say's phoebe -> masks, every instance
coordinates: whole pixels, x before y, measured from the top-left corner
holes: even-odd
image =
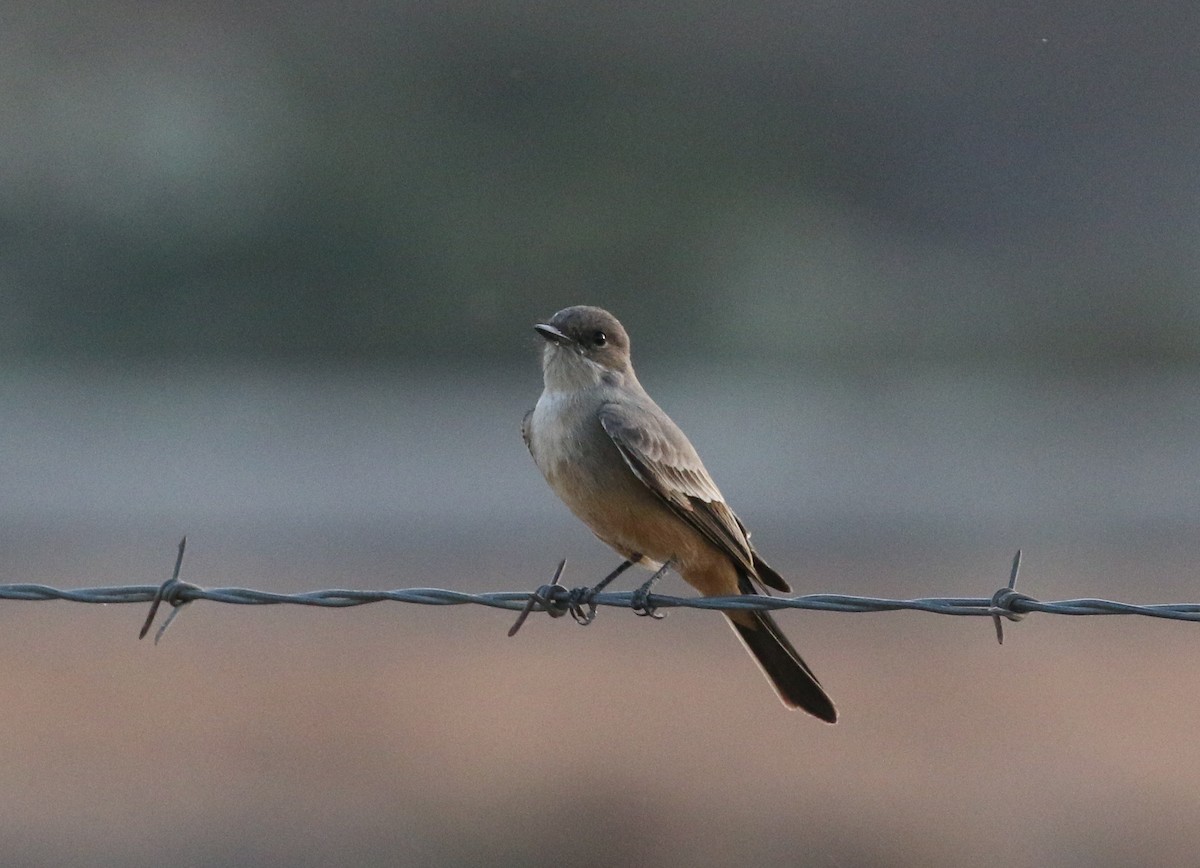
[[[576,306],[559,311],[549,322],[534,327],[547,340],[543,356],[544,391],[523,422],[523,436],[536,464],[558,497],[603,541],[629,561],[653,568],[668,564],[705,597],[755,593],[755,586],[789,592],[790,585],[758,555],[749,541],[749,534],[727,504],[686,436],[642,388],[631,365],[629,336],[616,317],[598,307]],[[801,708],[826,722],[835,723],[838,713],[819,682],[767,612],[727,612],[731,625],[788,708]]]

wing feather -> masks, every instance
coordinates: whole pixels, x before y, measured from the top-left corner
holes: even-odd
[[[632,422],[629,408],[614,402],[603,404],[599,412],[600,423],[634,474],[677,514],[754,578],[760,578],[755,562],[759,560],[751,547],[748,534],[727,504],[684,433],[663,412],[637,413],[637,425]]]
[[[532,456],[533,450],[531,430],[531,419],[535,410],[531,409],[523,416],[521,427],[521,432],[524,443]]]

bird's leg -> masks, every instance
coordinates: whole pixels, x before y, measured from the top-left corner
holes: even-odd
[[[604,578],[594,586],[590,588],[578,588],[572,590],[570,611],[575,620],[582,625],[588,625],[593,621],[596,615],[597,608],[593,601],[594,596],[602,590],[621,574],[642,559],[642,554],[634,553],[624,561]],[[587,606],[586,612],[583,606]]]
[[[640,616],[647,616],[657,619],[662,619],[665,615],[657,613],[655,609],[648,605],[648,598],[650,590],[666,573],[672,566],[673,561],[669,558],[648,580],[633,593],[631,600],[631,608]]]
[[[593,594],[598,593],[625,571],[642,559],[642,555],[638,553],[633,553],[628,560],[624,561],[603,579],[590,589]]]

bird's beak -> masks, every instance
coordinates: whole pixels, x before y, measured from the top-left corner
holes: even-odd
[[[561,346],[570,346],[574,344],[573,340],[559,329],[549,324],[537,324],[533,327],[540,335],[548,341]]]

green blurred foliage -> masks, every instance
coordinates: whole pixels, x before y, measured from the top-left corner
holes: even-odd
[[[1194,146],[1200,127],[1195,101],[1200,65],[1175,3],[1132,12],[1080,3],[999,12],[930,0],[912,6],[689,3],[686,7],[460,2],[429,4],[176,4],[8,5],[0,53],[3,171],[0,175],[0,358],[194,358],[396,360],[472,355],[491,362],[517,358],[512,332],[570,302],[602,303],[680,352],[759,353],[795,360],[917,359],[1103,363],[1192,361],[1200,350]]]

